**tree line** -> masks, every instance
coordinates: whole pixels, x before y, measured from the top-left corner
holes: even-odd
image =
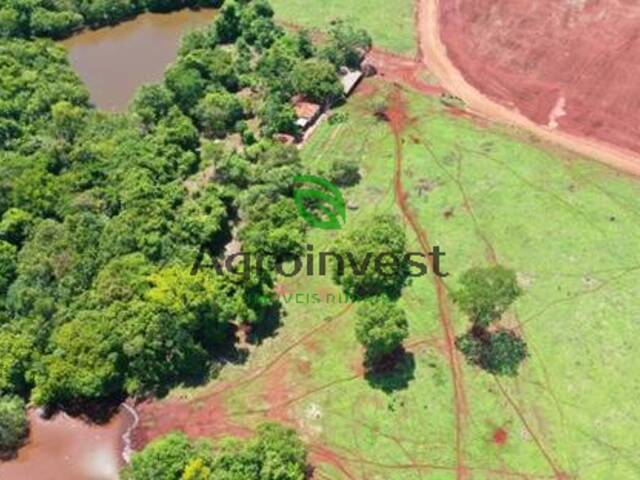
[[[133,455],[131,463],[121,473],[123,480],[244,480],[249,479],[272,480],[305,480],[310,470],[307,464],[307,450],[294,431],[275,423],[263,423],[258,426],[254,436],[243,440],[233,437],[226,437],[213,443],[206,440],[192,441],[180,432],[174,432],[152,442],[142,451]]]
[[[146,11],[157,12],[165,12],[185,8],[217,8],[221,6],[224,0],[4,0],[0,8],[0,37],[20,37],[24,38],[43,37],[58,39],[64,38],[83,28],[97,28],[116,24]]]

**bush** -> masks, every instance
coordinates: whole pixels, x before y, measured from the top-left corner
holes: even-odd
[[[355,159],[349,158],[341,158],[333,161],[329,174],[332,181],[336,185],[344,187],[348,186],[352,186],[358,183],[360,179],[359,164]]]
[[[28,431],[28,422],[25,411],[25,406],[24,401],[17,396],[0,396],[0,451],[5,453],[10,452],[18,448],[22,443]]]
[[[330,125],[336,125],[344,123],[348,120],[349,116],[346,112],[336,112],[332,114],[329,117],[328,121]]]

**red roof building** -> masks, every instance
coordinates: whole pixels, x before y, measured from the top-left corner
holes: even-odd
[[[322,113],[322,108],[320,105],[299,99],[294,99],[294,109],[297,119],[296,124],[303,130],[305,130],[315,123]]]

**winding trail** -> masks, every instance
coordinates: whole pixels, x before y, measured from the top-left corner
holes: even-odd
[[[455,336],[449,306],[446,287],[441,277],[432,274],[436,290],[440,323],[444,334],[445,351],[449,362],[453,384],[454,397],[456,475],[457,480],[463,480],[468,478],[468,471],[465,467],[463,447],[464,431],[464,420],[468,410],[462,371],[455,345]],[[416,235],[421,249],[425,257],[429,259],[433,271],[432,257],[428,255],[432,250],[429,242],[427,233],[420,225],[415,214],[410,208],[407,202],[408,195],[404,189],[402,181],[402,162],[403,158],[402,145],[402,132],[407,121],[406,106],[400,90],[396,88],[390,97],[387,115],[395,142],[395,155],[396,161],[394,183],[396,203],[402,212],[404,218]]]
[[[124,461],[128,464],[131,460],[131,456],[133,452],[132,443],[132,433],[137,427],[139,423],[140,419],[135,409],[125,402],[122,404],[122,408],[127,411],[132,418],[132,422],[123,434],[122,437],[123,444],[122,457]]]
[[[470,111],[484,118],[523,128],[543,139],[585,156],[592,158],[623,172],[640,177],[640,157],[632,151],[586,137],[574,135],[537,124],[516,111],[503,106],[487,97],[466,81],[462,74],[448,58],[446,46],[442,42],[440,31],[440,0],[417,0],[416,20],[419,46],[418,51],[419,59],[440,82],[445,89],[463,100]]]

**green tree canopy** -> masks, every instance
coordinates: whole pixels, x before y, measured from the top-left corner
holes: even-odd
[[[301,94],[310,101],[320,104],[331,104],[335,103],[343,98],[343,87],[336,72],[335,67],[326,60],[310,59],[299,63],[295,67],[292,73],[294,88],[297,93]]]
[[[109,309],[108,314],[117,324],[117,330],[120,336],[126,367],[122,369],[126,374],[124,389],[129,395],[142,396],[150,394],[165,395],[170,387],[184,380],[202,380],[209,365],[207,353],[198,339],[194,338],[187,327],[177,322],[172,311],[162,305],[136,300],[125,304],[116,304]]]
[[[184,434],[175,432],[155,440],[145,447],[143,451],[133,454],[131,464],[122,471],[122,480],[181,480],[183,473],[196,453],[194,447]]]
[[[204,442],[193,442],[181,433],[172,433],[153,441],[140,452],[133,455],[131,464],[122,471],[123,480],[286,480],[302,480],[306,479],[307,463],[307,453],[305,447],[294,431],[277,423],[264,423],[258,426],[255,437],[247,440],[241,440],[231,437],[223,439],[214,445]]]
[[[145,126],[152,126],[166,116],[173,103],[172,93],[163,84],[155,84],[153,85],[144,85],[138,89],[131,104],[131,110],[139,116]]]
[[[42,360],[42,367],[38,369],[35,375],[35,386],[32,398],[38,405],[53,404],[63,405],[76,400],[95,400],[108,398],[121,391],[122,375],[124,369],[123,358],[119,347],[121,343],[114,324],[107,321],[96,311],[80,311],[73,320],[60,326],[53,334],[49,353]]]
[[[330,62],[337,68],[344,66],[351,68],[358,68],[363,58],[363,54],[370,50],[372,45],[372,40],[368,33],[364,30],[355,28],[351,23],[343,20],[337,20],[333,22],[329,32],[329,39],[321,50],[320,56]]]
[[[11,208],[5,211],[0,222],[0,239],[4,240],[20,248],[27,237],[33,225],[34,220],[32,215],[25,211],[17,208]]]
[[[366,357],[369,362],[375,364],[401,347],[402,343],[408,336],[408,323],[404,310],[387,297],[383,295],[365,300],[359,306],[356,313],[356,339],[366,348]]]
[[[28,421],[26,417],[24,401],[15,396],[2,395],[0,398],[0,452],[9,452],[18,448],[22,443],[27,434],[28,426]]]
[[[207,94],[198,104],[196,108],[195,114],[201,129],[208,138],[219,138],[223,137],[232,131],[235,124],[243,118],[244,114],[243,108],[241,103],[237,97],[225,91],[215,91]]]
[[[38,355],[35,335],[28,332],[24,325],[11,324],[7,324],[0,327],[0,361],[0,392],[22,395],[27,395],[30,384],[28,377],[33,364],[34,357]]]
[[[475,267],[465,272],[460,279],[461,287],[453,292],[453,298],[463,312],[469,315],[471,321],[475,324],[483,327],[487,327],[492,322],[498,319],[521,294],[521,290],[517,283],[516,275],[514,271],[501,266],[495,266],[485,268]]]
[[[392,215],[376,214],[363,220],[340,236],[336,244],[335,252],[342,261],[333,261],[333,277],[335,282],[343,287],[344,291],[353,298],[360,299],[383,294],[393,298],[399,296],[408,276],[408,265],[406,257],[406,238],[404,230]],[[344,272],[340,267],[341,262]]]
[[[178,62],[170,67],[165,74],[165,85],[171,92],[176,102],[183,112],[190,112],[198,102],[206,88],[206,81],[198,70]]]
[[[495,332],[470,332],[457,338],[456,343],[457,348],[463,353],[470,364],[475,365],[492,374],[497,375],[516,376],[520,365],[528,356],[527,344],[513,332],[502,329]]]
[[[13,245],[7,242],[0,240],[0,295],[4,294],[16,276],[16,272],[17,248]]]

